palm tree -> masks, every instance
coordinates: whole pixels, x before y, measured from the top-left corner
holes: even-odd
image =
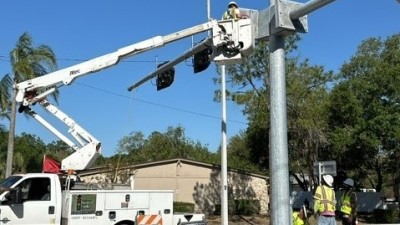
[[[9,119],[10,103],[10,92],[12,85],[12,80],[9,74],[5,74],[1,79],[0,82],[0,119],[6,118]],[[3,124],[0,124],[0,149],[3,150],[3,146],[5,146],[6,142],[6,136],[8,132]],[[1,161],[0,166],[0,178],[4,178],[6,163],[5,165],[4,160],[6,157],[5,152],[1,151],[0,156]]]
[[[9,103],[10,97],[10,92],[12,85],[12,80],[9,74],[5,74],[0,81],[0,118],[9,118],[10,102]],[[1,124],[0,129],[2,126]]]
[[[14,49],[10,53],[11,65],[13,77],[13,82],[14,84],[41,76],[50,72],[57,68],[56,58],[51,48],[45,45],[41,45],[36,48],[32,46],[32,39],[29,33],[25,32],[20,37]],[[12,167],[14,148],[14,143],[16,120],[16,98],[17,91],[15,88],[12,90],[11,97],[10,122],[7,152],[6,173],[6,177],[10,176],[12,172]]]

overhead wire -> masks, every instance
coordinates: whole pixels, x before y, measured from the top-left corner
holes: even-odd
[[[134,97],[129,96],[114,92],[96,87],[80,82],[76,81],[77,84],[99,91],[112,95],[114,95],[122,98],[133,99],[134,101],[141,102],[146,104],[155,106],[172,110],[186,113],[204,117],[221,120],[221,117],[209,115],[207,114],[196,112],[188,110],[170,106],[152,102]],[[231,122],[243,124],[248,124],[242,121],[232,120],[228,120]]]

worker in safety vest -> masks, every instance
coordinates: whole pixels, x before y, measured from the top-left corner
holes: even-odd
[[[342,224],[345,225],[356,225],[357,223],[356,212],[357,203],[357,199],[356,194],[353,189],[354,187],[354,182],[352,179],[348,178],[343,182],[344,188],[344,192],[342,196],[341,197],[341,206],[340,210],[342,215]]]
[[[314,194],[314,216],[318,221],[318,225],[336,225],[335,215],[336,205],[336,200],[335,193],[333,189],[333,184],[334,180],[331,175],[323,175],[321,185],[317,187],[317,188]]]
[[[306,212],[304,212],[303,207],[298,211],[294,211],[293,214],[293,225],[309,225],[307,218]]]
[[[234,1],[230,1],[228,5],[228,8],[224,13],[222,17],[223,20],[232,19],[233,19],[237,20],[241,18],[241,16],[239,8],[236,2]]]

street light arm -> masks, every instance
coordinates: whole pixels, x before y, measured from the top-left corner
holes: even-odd
[[[290,11],[290,19],[294,20],[304,16],[326,5],[336,0],[312,0],[297,8],[294,8],[294,10]],[[279,0],[275,0],[277,1]]]

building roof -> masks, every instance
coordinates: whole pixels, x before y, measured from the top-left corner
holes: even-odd
[[[155,166],[164,165],[174,163],[182,163],[200,167],[218,170],[220,170],[221,165],[205,163],[197,161],[179,158],[174,158],[176,159],[170,159],[152,162],[143,163],[134,165],[124,166],[120,168],[120,170],[124,170],[128,169],[133,170],[141,169]],[[79,172],[79,175],[83,176],[101,173],[110,172],[116,168],[114,168],[105,166],[103,167],[95,167],[82,171]],[[247,172],[243,170],[240,170],[231,168],[227,168],[228,171],[233,172],[249,175],[250,176],[268,179],[268,177],[267,176],[254,173]]]

